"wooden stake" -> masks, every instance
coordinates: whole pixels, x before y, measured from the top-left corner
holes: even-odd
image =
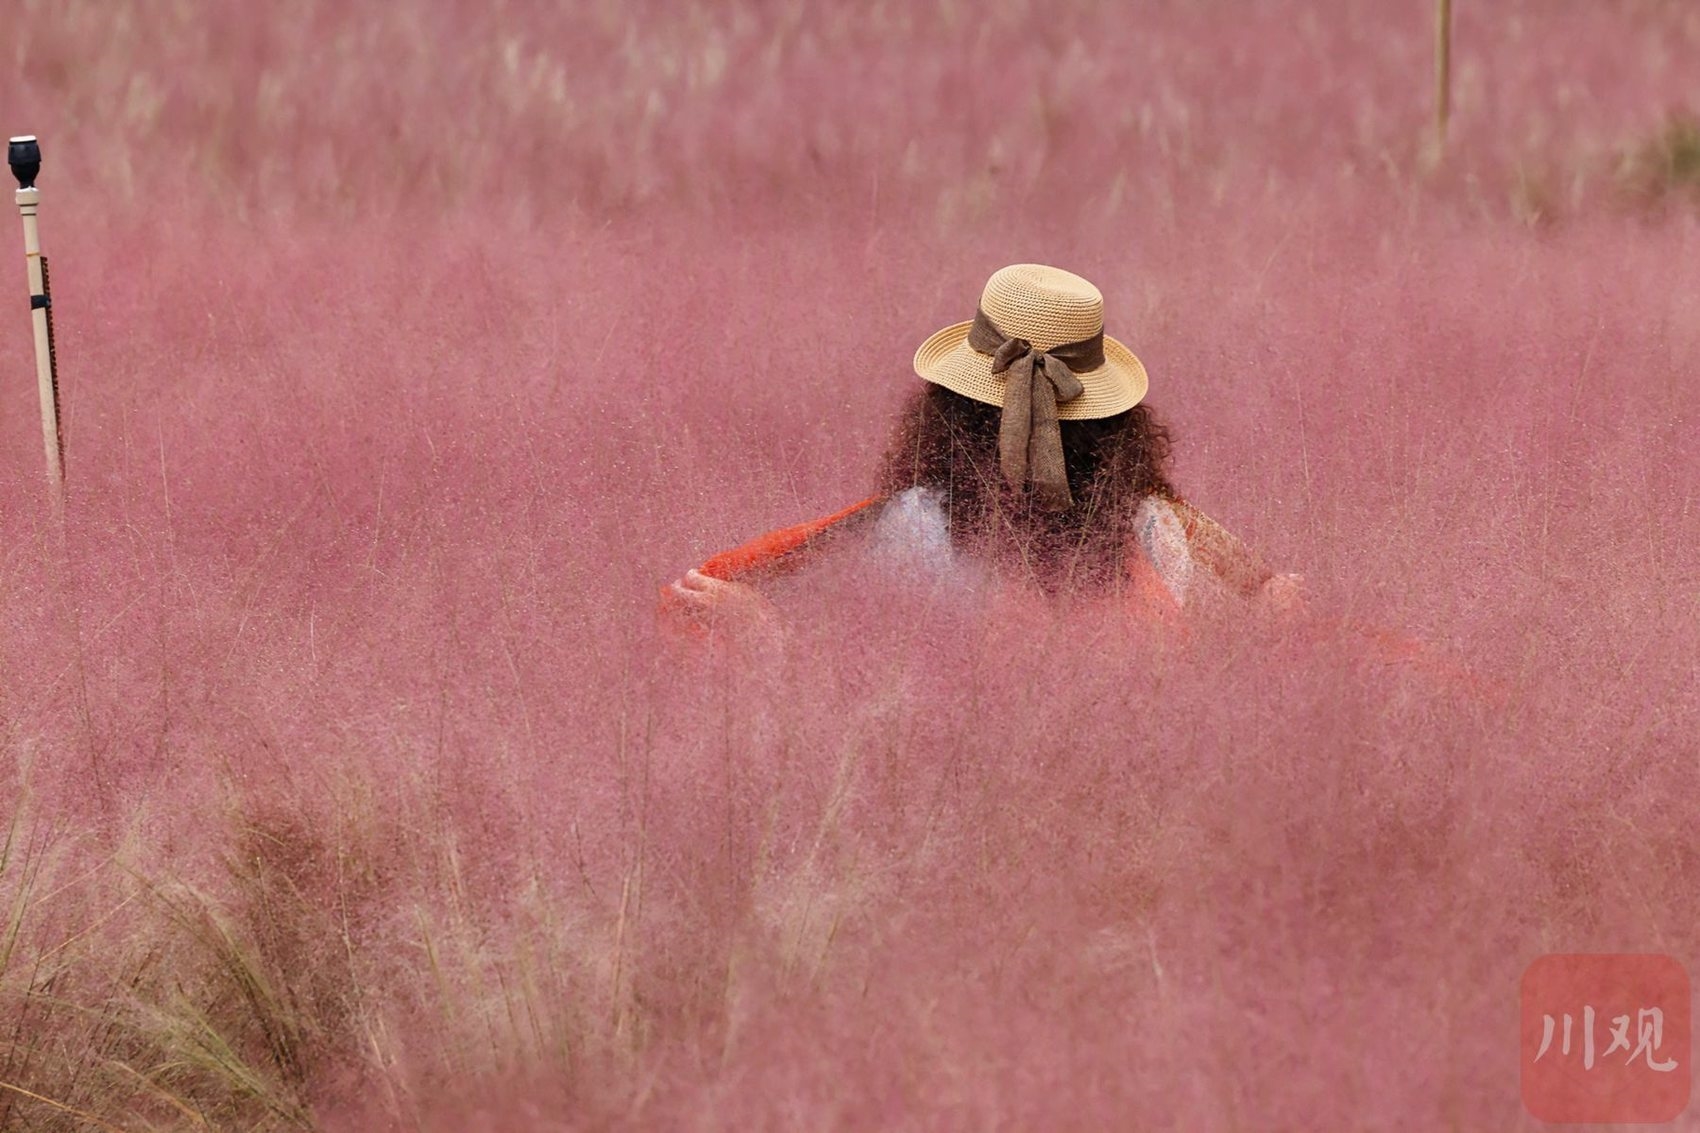
[[[10,138],[8,161],[20,187],[14,196],[23,222],[27,271],[34,336],[47,472],[56,503],[60,500],[63,486],[63,441],[59,420],[59,399],[46,258],[41,254],[37,217],[40,195],[34,183],[41,164],[40,148],[34,135]]]
[[[1435,144],[1437,152],[1443,150],[1446,143],[1451,101],[1451,42],[1452,0],[1437,0],[1436,14],[1435,63]]]

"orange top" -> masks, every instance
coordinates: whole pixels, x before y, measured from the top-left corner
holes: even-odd
[[[727,581],[739,580],[748,576],[795,568],[809,556],[804,552],[818,551],[825,535],[836,530],[841,531],[844,522],[883,501],[881,496],[874,496],[827,516],[766,533],[738,547],[715,555],[698,568],[706,576]]]
[[[1149,498],[1136,518],[1137,549],[1129,548],[1125,607],[1143,619],[1177,628],[1193,569],[1202,567],[1230,589],[1246,597],[1255,596],[1274,573],[1234,535],[1182,498]],[[765,533],[737,547],[714,555],[698,568],[703,574],[725,581],[749,581],[792,571],[811,561],[843,535],[876,520],[893,500],[875,495],[827,516]],[[1405,633],[1339,619],[1337,627],[1364,643],[1372,657],[1409,666],[1482,699],[1498,702],[1506,696],[1502,683],[1478,676],[1456,660]],[[661,587],[661,613],[672,614],[679,604],[670,587]],[[673,627],[696,628],[693,623],[666,618]]]
[[[1205,567],[1234,590],[1253,594],[1272,574],[1238,539],[1185,501],[1153,498],[1142,507],[1136,522],[1139,548],[1128,555],[1129,606],[1146,615],[1168,620],[1180,611],[1194,564]],[[698,568],[704,575],[726,581],[748,581],[794,570],[808,562],[844,534],[860,528],[880,515],[887,498],[875,495],[827,516],[765,533],[737,547],[714,555]],[[669,588],[661,588],[663,612],[669,612],[677,605]]]

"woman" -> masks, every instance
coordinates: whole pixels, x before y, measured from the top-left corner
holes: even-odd
[[[701,624],[773,620],[772,610],[758,587],[763,578],[794,569],[852,536],[900,544],[945,571],[1020,579],[1051,593],[1111,595],[1146,615],[1168,615],[1184,607],[1201,571],[1243,596],[1264,596],[1281,609],[1299,602],[1298,576],[1274,574],[1224,529],[1179,497],[1166,475],[1170,435],[1142,403],[1149,382],[1141,362],[1123,344],[1103,333],[1103,297],[1090,282],[1060,269],[1024,263],[1003,268],[986,283],[975,319],[943,329],[921,344],[913,368],[928,384],[911,399],[883,465],[877,494],[836,514],[769,534],[713,558],[663,590],[663,609]]]

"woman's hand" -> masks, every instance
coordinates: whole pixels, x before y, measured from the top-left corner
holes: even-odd
[[[777,633],[780,628],[779,616],[773,604],[754,587],[744,583],[718,579],[694,569],[668,587],[668,597],[676,611],[705,627],[739,630],[756,630],[766,633]]]
[[[1293,616],[1306,612],[1308,602],[1302,575],[1295,573],[1275,574],[1264,582],[1258,597],[1266,607],[1283,616]]]

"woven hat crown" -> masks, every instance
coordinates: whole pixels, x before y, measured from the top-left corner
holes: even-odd
[[[980,307],[1004,335],[1026,340],[1040,351],[1091,338],[1103,331],[1103,300],[1100,291],[1086,279],[1058,268],[1034,264],[1020,264],[1002,268],[989,278],[982,295]]]
[[[1084,386],[1082,395],[1058,403],[1057,414],[1061,420],[1095,419],[1119,414],[1138,404],[1147,392],[1148,378],[1141,362],[1126,345],[1103,332],[1103,296],[1092,283],[1072,273],[1046,265],[1017,264],[999,270],[985,283],[980,302],[980,317],[944,327],[925,340],[914,354],[914,370],[924,379],[982,403],[1003,406],[1009,390],[1008,370],[993,370],[997,354],[1018,339],[1042,354],[1075,344],[1083,344],[1070,359],[1062,359]],[[975,327],[985,323],[998,346],[971,343]],[[1075,365],[1091,358],[1101,341],[1102,364],[1090,369],[1074,369]]]

